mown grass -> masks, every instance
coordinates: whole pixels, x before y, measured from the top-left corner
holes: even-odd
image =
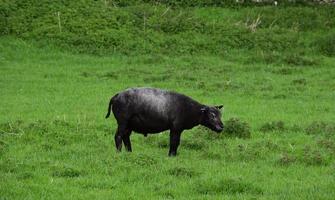
[[[0,91],[1,95],[0,124],[0,198],[5,199],[90,199],[220,199],[332,199],[335,194],[334,129],[334,58],[317,55],[313,57],[306,55],[305,59],[316,59],[312,65],[301,61],[296,64],[284,63],[246,62],[238,52],[223,56],[198,56],[186,55],[175,57],[161,55],[121,56],[95,56],[84,54],[72,54],[50,45],[40,48],[36,43],[4,36],[0,41]],[[165,88],[184,93],[204,103],[225,105],[223,120],[227,122],[230,131],[219,135],[200,127],[184,132],[177,158],[168,158],[168,133],[145,137],[137,134],[132,135],[133,153],[116,153],[113,138],[116,126],[114,119],[104,119],[110,97],[118,91],[135,86],[149,86]],[[245,57],[251,56],[246,52]]]

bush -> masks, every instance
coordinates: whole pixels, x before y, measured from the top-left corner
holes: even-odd
[[[295,54],[290,54],[285,57],[284,58],[284,62],[290,65],[301,66],[310,66],[319,64],[319,60],[302,56]]]
[[[23,121],[18,120],[18,121],[4,123],[0,124],[0,134],[6,133],[13,134],[23,133],[24,132],[23,129]]]
[[[177,167],[179,166],[175,167],[174,167],[168,170],[168,174],[169,174],[176,177],[186,177],[191,178],[198,175],[199,174],[195,171],[194,170],[183,167]]]
[[[135,0],[128,1],[122,0],[91,1],[87,0],[75,1],[20,0],[7,1],[0,6],[0,35],[13,35],[26,39],[30,39],[50,43],[75,52],[81,52],[95,54],[163,54],[174,55],[208,53],[221,55],[232,49],[261,50],[265,52],[274,51],[289,53],[301,48],[306,49],[306,43],[300,33],[295,30],[296,25],[300,31],[315,30],[326,30],[335,27],[335,12],[325,7],[290,7],[289,13],[284,9],[273,9],[273,7],[256,7],[253,13],[242,11],[237,14],[230,15],[223,20],[213,20],[211,10],[205,10],[211,18],[201,16],[198,9],[190,9],[189,6],[220,6],[225,7],[250,5],[255,3],[246,0],[242,5],[234,0],[226,0],[222,1],[214,0],[207,1],[201,0],[183,1],[175,0],[171,1]],[[331,36],[320,39],[325,42],[314,44],[328,54],[334,54],[334,48],[328,43],[333,41]],[[286,62],[294,64],[313,64],[314,60],[303,57],[289,57]],[[259,15],[261,22],[256,28],[252,26]],[[269,60],[278,60],[270,56]],[[233,9],[228,12],[237,12]],[[289,48],[290,52],[286,52]]]
[[[285,130],[286,129],[283,121],[271,121],[273,122],[268,122],[262,125],[260,129],[260,131],[265,132],[281,131]]]
[[[224,133],[227,135],[231,137],[246,138],[250,138],[251,134],[250,129],[250,125],[246,122],[244,122],[237,118],[232,118],[225,122],[225,124]]]
[[[305,130],[307,134],[314,135],[324,134],[331,135],[335,134],[335,124],[331,123],[321,122],[314,121],[316,122],[312,122]]]
[[[335,33],[330,33],[330,34],[323,36],[320,37],[315,43],[316,46],[319,51],[323,54],[327,56],[335,56]]]
[[[285,153],[281,155],[277,162],[279,165],[286,166],[291,164],[295,162],[296,161],[296,157],[293,156],[286,153]]]
[[[83,174],[82,173],[82,172],[78,170],[68,166],[54,166],[55,169],[53,171],[52,176],[56,177],[73,178],[78,177]]]
[[[198,184],[196,188],[196,191],[201,194],[242,194],[244,193],[257,195],[263,193],[262,189],[253,185],[253,184],[237,179],[227,178],[229,179],[224,179],[213,181],[215,182],[202,181],[198,182]]]
[[[300,158],[300,162],[301,162],[307,165],[314,165],[316,166],[321,165],[325,165],[329,164],[329,160],[326,158],[328,157],[327,154],[324,153],[317,149],[313,149],[309,146],[305,146],[305,147],[303,150],[303,154]]]

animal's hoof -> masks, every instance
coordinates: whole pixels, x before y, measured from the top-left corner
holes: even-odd
[[[178,154],[175,152],[169,152],[168,156],[169,154],[169,157],[174,157]]]

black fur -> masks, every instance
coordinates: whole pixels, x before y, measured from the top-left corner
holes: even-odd
[[[170,145],[169,156],[175,156],[180,142],[180,137],[183,130],[192,128],[200,124],[209,128],[217,132],[221,132],[223,129],[223,124],[221,120],[221,114],[219,109],[223,106],[208,106],[201,104],[187,96],[174,92],[152,88],[132,88],[119,93],[112,97],[109,104],[108,112],[105,118],[108,118],[112,109],[112,111],[117,121],[118,127],[115,136],[115,144],[118,151],[121,151],[122,141],[128,151],[131,151],[130,135],[133,130],[144,135],[158,133],[166,130],[170,130]]]
[[[109,104],[107,115],[104,117],[107,118],[110,116],[111,110],[112,105],[114,100],[117,96],[119,94],[117,94],[113,96],[110,101]]]

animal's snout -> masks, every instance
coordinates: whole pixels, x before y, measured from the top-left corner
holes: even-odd
[[[216,126],[216,132],[222,132],[224,128],[223,124],[222,123]]]

